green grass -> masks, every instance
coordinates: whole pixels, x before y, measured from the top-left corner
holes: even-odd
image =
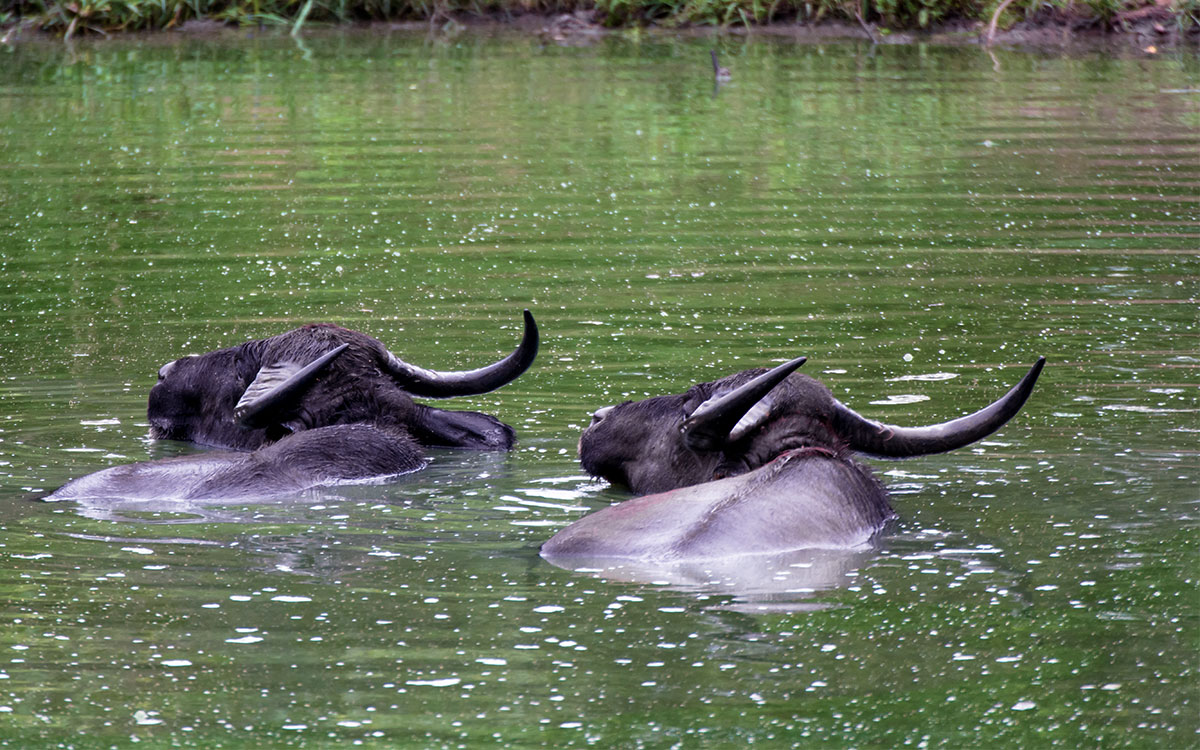
[[[170,29],[197,17],[235,25],[278,25],[297,31],[305,24],[342,24],[371,21],[435,20],[466,16],[482,17],[520,13],[552,14],[594,8],[598,23],[612,27],[652,24],[672,26],[694,25],[729,26],[785,22],[855,21],[859,17],[883,29],[928,28],[955,20],[988,22],[1001,0],[65,0],[0,0],[0,28],[34,28],[71,36],[78,33]],[[1153,0],[1016,0],[1006,7],[1000,21],[1000,28],[1041,13],[1064,13],[1102,25],[1117,25],[1123,13],[1147,6]],[[1170,0],[1170,23],[1182,31],[1200,26],[1200,0]]]

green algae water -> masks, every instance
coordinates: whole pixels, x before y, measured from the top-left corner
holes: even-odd
[[[328,35],[303,42],[248,36],[25,45],[0,51],[0,747],[766,748],[1184,748],[1198,745],[1197,553],[1200,447],[1200,68],[1194,55],[1126,56],[723,40],[719,47],[733,80],[715,88],[705,41],[615,37],[587,47],[556,47],[522,36]],[[880,421],[918,425],[953,418],[996,399],[1042,354],[1050,363],[1026,409],[997,435],[957,453],[873,464],[901,517],[874,549],[833,561],[791,560],[769,580],[619,581],[552,567],[537,556],[538,545],[575,518],[627,496],[580,471],[574,446],[593,409],[800,356],[843,402]],[[363,330],[422,367],[464,369],[492,362],[516,346],[523,307],[535,313],[544,333],[538,363],[498,392],[438,405],[491,412],[517,428],[520,444],[508,455],[433,451],[429,468],[390,483],[327,488],[260,504],[44,503],[36,499],[70,479],[108,466],[197,450],[147,438],[145,399],[161,363],[321,320]]]

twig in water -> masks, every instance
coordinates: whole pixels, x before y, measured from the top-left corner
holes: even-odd
[[[996,9],[987,27],[984,42],[985,46],[990,46],[994,36],[999,18],[1002,13],[1014,0],[1004,0]]]
[[[872,43],[874,45],[878,45],[878,41],[863,17],[860,10],[856,8],[854,12],[856,18]]]
[[[731,80],[731,74],[728,69],[720,66],[718,60],[718,56],[715,50],[710,50],[715,79],[720,82],[723,82]]]
[[[312,8],[313,0],[307,0],[301,9],[291,30],[290,35],[296,38],[299,34],[300,30]]]

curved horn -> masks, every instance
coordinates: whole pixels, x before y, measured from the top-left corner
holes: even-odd
[[[391,374],[407,392],[415,396],[437,398],[482,394],[496,389],[514,380],[531,365],[537,354],[539,343],[539,331],[530,310],[524,310],[524,336],[517,349],[505,358],[488,366],[469,371],[435,371],[414,366],[401,360],[389,351],[387,363]]]
[[[967,445],[995,432],[1018,413],[1030,395],[1045,363],[1045,357],[1040,357],[1019,383],[1001,398],[978,412],[944,423],[920,427],[897,427],[876,422],[863,417],[841,403],[837,403],[835,409],[835,427],[852,449],[878,457],[899,458],[950,451]]]
[[[705,401],[686,419],[681,427],[685,443],[691,450],[702,451],[718,450],[728,442],[729,435],[741,418],[777,385],[806,362],[806,357],[799,357],[758,376],[734,390],[719,397]]]

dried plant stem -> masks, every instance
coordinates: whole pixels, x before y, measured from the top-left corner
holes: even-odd
[[[1002,13],[1014,0],[1004,0],[995,10],[987,27],[984,42],[985,46],[990,46],[993,40],[999,18]]]
[[[877,45],[878,41],[868,25],[865,21],[860,11],[856,7],[855,12],[855,16],[861,26],[866,33],[873,45]]]

